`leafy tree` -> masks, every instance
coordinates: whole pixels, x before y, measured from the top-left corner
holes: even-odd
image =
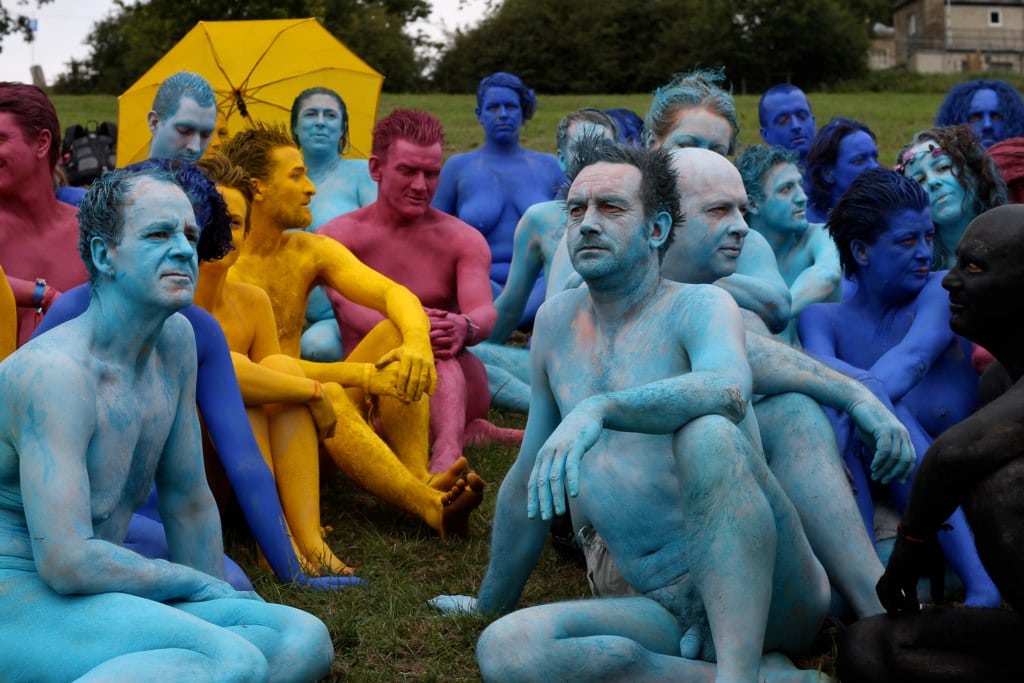
[[[864,69],[872,7],[888,0],[700,0],[605,0],[599,3],[574,0],[505,0],[494,14],[472,30],[456,32],[448,50],[440,58],[433,76],[437,87],[446,92],[473,92],[480,78],[496,70],[511,71],[542,92],[633,92],[650,90],[669,79],[672,74],[698,66],[724,66],[736,89],[756,91],[783,79],[808,87],[862,74]]]
[[[404,31],[406,24],[429,16],[430,6],[426,0],[253,0],[243,3],[232,0],[154,0],[130,5],[124,0],[116,0],[117,11],[94,25],[86,41],[92,46],[92,53],[83,61],[69,63],[69,71],[59,76],[55,87],[60,91],[122,92],[200,21],[223,20],[276,19],[295,17],[315,17],[335,36],[386,77],[385,88],[394,91],[409,91],[419,87],[421,65],[414,51],[422,37],[410,37]]]
[[[34,38],[30,25],[30,17],[19,9],[28,6],[28,0],[16,0],[15,4],[18,9],[17,12],[0,1],[0,51],[2,51],[2,41],[5,36],[17,33],[21,33],[26,41],[31,42]],[[53,0],[36,0],[37,7]]]

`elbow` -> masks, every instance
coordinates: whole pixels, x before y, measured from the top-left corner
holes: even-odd
[[[738,424],[745,418],[749,403],[750,387],[745,388],[738,383],[732,386],[726,387],[722,394],[723,398],[722,407],[722,415],[731,421]]]
[[[762,316],[769,330],[774,334],[780,333],[786,329],[791,317],[791,300],[787,291],[783,296],[776,297],[765,304],[764,311]]]
[[[46,552],[40,553],[36,552],[36,568],[41,579],[58,594],[64,596],[84,594],[91,592],[88,588],[89,583],[87,574],[89,564],[66,556],[62,553]]]

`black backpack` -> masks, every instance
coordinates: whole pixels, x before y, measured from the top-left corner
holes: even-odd
[[[105,121],[101,123],[91,120],[86,125],[74,124],[66,128],[62,146],[62,155],[68,183],[73,186],[85,186],[97,179],[103,172],[114,169],[116,165],[116,152],[117,124],[111,121]]]

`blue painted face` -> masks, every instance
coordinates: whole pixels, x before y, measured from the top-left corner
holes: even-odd
[[[477,119],[484,129],[487,141],[500,142],[518,141],[519,133],[523,118],[520,99],[518,93],[512,88],[496,86],[487,89],[477,110]]]
[[[773,93],[763,99],[763,106],[766,116],[766,125],[760,129],[761,138],[768,144],[779,146],[799,152],[802,158],[806,157],[816,130],[815,120],[805,95],[799,91]]]
[[[833,168],[833,193],[836,199],[844,193],[852,183],[863,171],[878,167],[878,152],[876,144],[869,134],[860,129],[844,137],[840,142],[836,162]]]
[[[932,220],[937,227],[956,226],[962,222],[968,202],[968,194],[955,174],[951,159],[938,145],[935,141],[926,140],[910,148],[904,155],[904,175],[918,182],[929,196]]]
[[[663,136],[656,139],[653,146],[657,148],[664,147],[671,149],[684,148],[700,148],[710,150],[727,157],[732,139],[732,126],[726,118],[704,107],[681,108],[673,119],[672,128]]]
[[[295,133],[300,146],[304,152],[326,152],[337,153],[344,126],[344,119],[337,101],[331,96],[324,94],[315,94],[308,97],[302,102],[296,125]]]
[[[196,245],[200,234],[191,204],[183,191],[175,184],[143,177],[131,191],[131,202],[124,208],[124,233],[120,243],[110,249],[114,277],[125,282],[124,286],[145,304],[177,310],[191,304],[198,272]]]
[[[792,163],[777,164],[766,173],[762,183],[762,193],[764,197],[757,208],[761,224],[768,229],[783,232],[803,233],[809,227],[806,215],[807,198],[802,186],[802,176],[798,168]]]
[[[150,158],[167,158],[191,163],[200,160],[208,147],[217,124],[217,111],[215,105],[201,107],[192,97],[182,97],[176,111],[164,120],[159,119],[153,111],[149,116],[149,126],[153,136],[149,154]]]
[[[640,226],[644,221],[640,198],[641,173],[636,167],[625,164],[613,164],[601,162],[584,168],[573,181],[566,199],[567,221],[566,229],[567,244],[573,266],[586,281],[617,273],[627,272],[639,262],[644,252],[649,258],[652,252],[646,241],[640,238]]]
[[[998,94],[993,90],[986,88],[976,90],[970,102],[967,121],[975,134],[986,149],[1005,138],[1002,107],[1000,105]]]
[[[559,164],[563,172],[567,171],[569,161],[573,156],[580,140],[602,137],[607,140],[614,141],[611,131],[605,126],[590,121],[582,120],[570,123],[566,132],[566,149],[559,148],[557,156]]]
[[[861,279],[882,285],[881,290],[889,294],[915,294],[922,290],[927,281],[934,253],[933,242],[935,231],[929,210],[904,209],[890,214],[885,231],[881,233],[875,243],[869,245],[856,240],[852,246],[856,254],[858,249],[864,250],[860,267]]]

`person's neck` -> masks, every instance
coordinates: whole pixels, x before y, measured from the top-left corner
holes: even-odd
[[[304,162],[308,177],[313,181],[314,185],[318,185],[337,168],[341,161],[340,157],[337,153],[330,150],[304,150]]]
[[[943,254],[951,256],[955,254],[955,250],[969,223],[976,217],[972,215],[964,215],[956,222],[947,224],[940,226],[936,225],[935,241],[939,244],[940,250]],[[945,269],[949,266],[941,266]]]
[[[220,263],[215,262],[201,264],[199,270],[200,275],[196,285],[193,303],[211,313],[222,303],[224,286],[229,268],[225,267]]]
[[[629,268],[598,279],[587,281],[598,325],[602,327],[617,326],[631,318],[639,310],[646,306],[655,296],[658,289],[663,284],[663,279],[656,267],[643,269],[641,277],[633,276]]]
[[[370,205],[372,220],[380,230],[404,230],[413,229],[422,225],[426,216],[432,209],[428,206],[424,213],[418,216],[410,217],[399,212],[384,201],[379,199]]]
[[[516,135],[507,137],[500,139],[487,139],[482,148],[483,152],[498,154],[508,154],[520,150],[520,138],[517,133]]]
[[[266,256],[276,253],[284,240],[287,227],[279,225],[272,216],[262,210],[254,203],[250,216],[250,232],[246,240],[245,252],[250,254]]]
[[[99,360],[131,370],[140,377],[147,365],[165,322],[176,311],[161,307],[148,306],[129,299],[119,292],[111,291],[111,283],[106,282],[93,289],[90,304],[85,314],[91,318],[91,338],[87,340],[88,349]]]
[[[788,253],[796,244],[802,236],[790,230],[776,230],[757,221],[749,220],[749,224],[752,229],[756,229],[768,242],[778,259],[782,254]]]
[[[27,180],[21,183],[9,193],[0,197],[0,215],[7,215],[11,220],[5,222],[5,228],[9,222],[12,230],[18,223],[35,232],[43,230],[50,224],[60,208],[60,202],[56,197],[49,171],[44,172],[40,171]]]
[[[857,288],[849,301],[852,306],[869,311],[873,317],[881,319],[903,308],[915,298],[915,294],[896,292],[885,283],[866,276],[859,272],[857,276]]]

